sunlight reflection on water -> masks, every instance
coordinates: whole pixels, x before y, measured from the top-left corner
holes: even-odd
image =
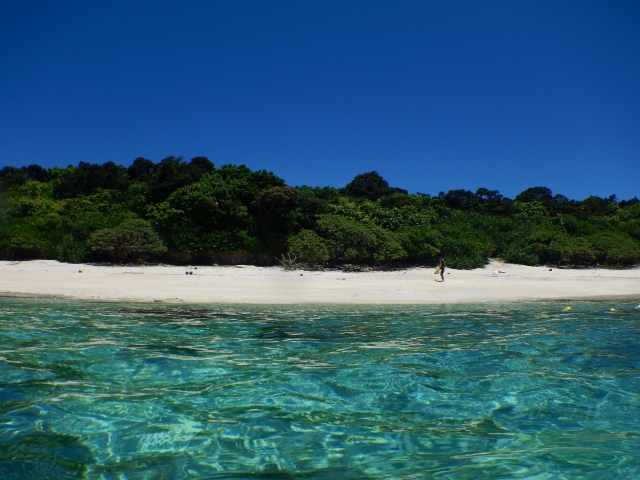
[[[223,306],[118,304],[0,299],[0,322],[3,338],[0,365],[0,471],[2,478],[70,478],[83,473],[90,478],[223,478],[227,476],[308,475],[317,478],[391,477],[474,478],[640,478],[640,424],[638,417],[640,402],[640,311],[608,312],[609,303],[581,302],[565,315],[557,303],[456,306]]]

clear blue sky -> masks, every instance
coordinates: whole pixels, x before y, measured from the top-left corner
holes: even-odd
[[[291,185],[345,186],[356,174],[376,170],[394,186],[436,195],[440,190],[490,188],[512,197],[527,187],[543,185],[572,198],[615,194],[624,199],[640,194],[640,1],[396,1],[265,0],[255,1],[59,1],[0,0],[0,165],[66,166],[80,162],[129,164],[138,156],[158,161],[170,155],[190,157],[205,155],[218,165],[232,163],[275,172]]]

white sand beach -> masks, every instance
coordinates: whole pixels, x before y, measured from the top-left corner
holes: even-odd
[[[621,270],[595,269],[553,269],[492,262],[483,268],[471,270],[447,269],[446,280],[442,284],[431,268],[416,268],[389,272],[287,271],[277,267],[235,266],[112,266],[81,264],[68,264],[46,260],[17,262],[0,261],[0,296],[48,297],[111,301],[278,304],[422,304],[496,302],[553,299],[563,300],[601,298],[640,300],[640,268]]]

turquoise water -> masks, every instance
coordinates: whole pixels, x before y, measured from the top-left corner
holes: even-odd
[[[569,313],[560,313],[565,304],[545,303],[520,305],[341,307],[146,305],[0,299],[0,478],[182,479],[189,478],[435,478],[458,479],[497,478],[640,478],[640,311],[608,312],[611,303],[581,302]]]

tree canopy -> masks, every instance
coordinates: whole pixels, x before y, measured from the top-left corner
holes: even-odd
[[[392,186],[376,171],[360,174],[342,188],[292,187],[272,172],[228,164],[217,167],[204,156],[189,160],[171,156],[157,163],[139,157],[127,168],[110,161],[101,165],[81,162],[76,166],[47,169],[35,164],[20,168],[9,166],[0,169],[0,259],[47,258],[73,262],[94,261],[126,262],[173,261],[210,262],[225,255],[238,261],[274,262],[277,256],[289,254],[311,269],[348,263],[374,266],[435,264],[438,256],[444,256],[451,267],[472,268],[484,265],[492,257],[529,265],[592,266],[624,267],[640,263],[640,202],[637,197],[621,201],[614,195],[572,200],[543,186],[530,187],[511,200],[493,189],[452,190],[435,195],[409,194],[406,190]]]

